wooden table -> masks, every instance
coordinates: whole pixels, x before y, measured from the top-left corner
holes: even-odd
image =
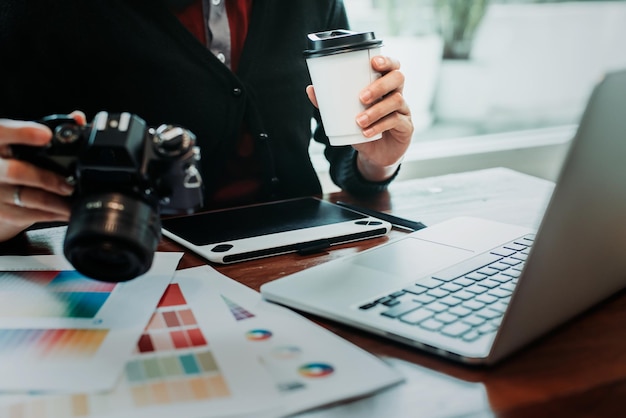
[[[374,396],[301,415],[312,418],[367,416],[403,417],[467,415],[513,417],[562,416],[624,416],[626,412],[626,293],[622,292],[573,321],[563,326],[495,367],[476,367],[457,364],[343,325],[306,315],[342,337],[367,350],[386,359],[406,376],[406,382]],[[394,228],[388,236],[340,246],[323,253],[304,256],[290,254],[224,266],[212,265],[220,272],[257,290],[262,284],[300,270],[381,244],[406,233]],[[384,211],[397,207],[406,209],[420,187],[432,189],[433,184],[442,184],[491,179],[496,182],[492,172],[421,180],[411,183],[394,185],[388,192],[369,200],[357,200],[340,192],[324,197],[331,201],[342,200]],[[59,252],[63,237],[62,232],[51,233],[48,229],[28,232],[29,243],[17,253],[40,254]],[[510,185],[511,193],[517,193],[522,185],[545,195],[547,189],[540,190],[541,181],[505,171],[496,173]],[[203,259],[188,252],[182,258],[180,269],[207,264]],[[158,248],[162,251],[181,251],[180,246],[165,239]],[[474,190],[473,202],[484,202],[486,198]],[[458,210],[459,214],[473,205],[467,200]],[[488,202],[491,208],[497,206],[496,202]],[[498,203],[511,198],[503,196]]]

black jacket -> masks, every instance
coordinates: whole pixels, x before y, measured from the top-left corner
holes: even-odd
[[[236,143],[242,124],[246,124],[257,139],[256,149],[265,169],[267,197],[274,199],[321,193],[320,184],[308,155],[312,117],[320,118],[304,92],[310,81],[302,52],[307,47],[306,33],[349,27],[342,0],[254,0],[248,34],[237,73],[233,74],[195,38],[159,0],[5,0],[0,3],[0,118],[36,119],[49,114],[83,110],[89,119],[100,110],[136,113],[152,125],[170,123],[185,126],[198,135],[201,147],[203,176],[209,192],[228,150]],[[325,154],[331,165],[331,175],[339,187],[356,194],[368,194],[383,190],[387,183],[370,183],[361,178],[355,167],[355,153],[351,147],[327,147]],[[315,133],[315,139],[328,144],[323,131]]]

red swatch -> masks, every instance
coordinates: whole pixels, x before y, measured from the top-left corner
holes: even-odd
[[[185,305],[186,301],[178,284],[170,284],[167,288],[158,305],[158,307]]]

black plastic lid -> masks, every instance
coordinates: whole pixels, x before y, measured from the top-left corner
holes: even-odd
[[[382,40],[377,40],[373,32],[357,32],[340,29],[336,30],[314,33],[307,35],[309,48],[303,52],[306,58],[323,56],[358,50],[373,48],[382,45]]]

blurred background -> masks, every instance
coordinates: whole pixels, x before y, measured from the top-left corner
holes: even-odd
[[[384,54],[399,58],[406,77],[405,96],[411,107],[416,130],[411,148],[402,170],[402,176],[411,178],[492,166],[506,166],[553,180],[593,87],[607,71],[626,69],[626,48],[622,45],[626,36],[626,1],[497,0],[344,0],[353,30],[372,31],[384,41]],[[324,161],[317,161],[316,166],[323,175]]]

